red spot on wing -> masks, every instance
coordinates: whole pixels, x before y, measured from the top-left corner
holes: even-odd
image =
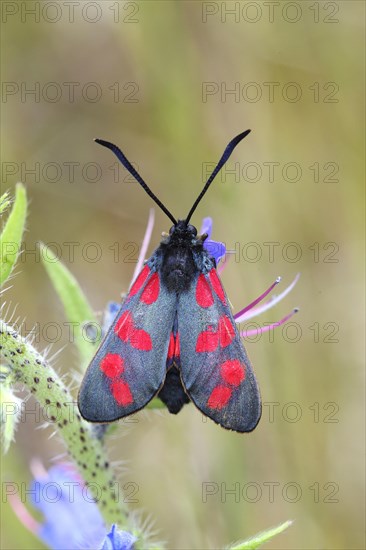
[[[133,321],[131,313],[129,311],[125,311],[118,320],[115,326],[114,331],[119,338],[125,342],[128,340],[133,330]]]
[[[134,329],[131,335],[130,340],[131,346],[137,349],[144,351],[150,351],[152,348],[152,343],[150,335],[144,330],[142,329]]]
[[[170,337],[168,349],[168,356],[167,354],[168,359],[170,359],[174,356],[175,346],[175,341],[173,331],[170,335]]]
[[[239,360],[227,360],[222,364],[220,369],[223,380],[230,385],[235,387],[239,386],[245,377],[245,365],[241,364]]]
[[[175,336],[173,332],[170,335],[167,358],[169,360],[175,358],[179,358],[180,356],[180,345],[179,332],[178,334],[177,332]]]
[[[209,398],[207,402],[207,406],[212,409],[217,409],[219,410],[226,406],[231,396],[232,392],[230,388],[223,386],[216,386],[212,391]]]
[[[155,272],[151,277],[143,291],[139,300],[149,305],[156,301],[159,295],[160,288],[159,275]]]
[[[134,283],[133,284],[128,295],[128,297],[135,296],[133,295],[137,294],[145,282],[150,272],[150,269],[148,265],[145,265],[145,266],[138,276]]]
[[[124,370],[123,360],[121,356],[117,354],[108,353],[102,360],[100,364],[100,368],[105,375],[110,378],[116,378],[122,374]]]
[[[218,332],[213,331],[212,327],[208,327],[210,328],[206,331],[202,331],[198,336],[196,344],[196,352],[211,352],[217,349],[219,342],[219,336]]]
[[[219,338],[221,347],[227,347],[231,343],[235,336],[235,330],[231,321],[228,316],[222,316],[219,320],[219,329],[218,331],[220,336]]]
[[[209,284],[207,280],[203,274],[200,274],[197,281],[196,290],[196,300],[199,306],[205,308],[209,307],[213,305],[214,301],[211,289]]]
[[[120,406],[126,406],[132,404],[134,400],[133,399],[131,391],[128,383],[121,381],[116,381],[111,384],[111,390],[114,398]]]
[[[218,330],[214,331],[212,327],[209,327],[207,331],[203,331],[198,335],[196,345],[196,352],[211,352],[216,350],[219,345],[224,348],[230,345],[233,340],[235,336],[235,330],[231,321],[228,316],[223,316],[219,319]]]
[[[117,335],[121,340],[125,342],[129,341],[132,347],[144,351],[150,351],[152,348],[152,343],[150,335],[144,330],[135,328],[133,319],[131,314],[129,311],[125,311],[117,322],[114,330]]]
[[[177,331],[175,342],[175,347],[174,356],[176,357],[180,357],[180,339],[179,334]]]
[[[222,284],[217,274],[216,269],[214,269],[214,268],[210,270],[209,275],[210,280],[215,292],[221,301],[226,305],[226,300],[225,295]]]

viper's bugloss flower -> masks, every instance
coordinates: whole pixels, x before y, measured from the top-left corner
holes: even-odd
[[[100,550],[129,550],[133,548],[133,545],[136,539],[130,532],[122,531],[117,529],[116,525],[112,525],[111,531],[108,533]]]
[[[71,464],[63,463],[57,464],[46,471],[40,463],[33,463],[33,471],[35,478],[32,482],[29,493],[32,498],[32,504],[44,515],[44,523],[38,523],[31,515],[18,496],[13,495],[11,499],[12,507],[24,525],[37,536],[52,550],[75,550],[79,549],[102,550],[132,550],[136,539],[131,533],[119,530],[115,524],[108,533],[97,505],[82,479]]]
[[[217,264],[223,259],[226,253],[226,247],[224,243],[217,241],[211,239],[212,230],[213,222],[211,217],[207,217],[203,219],[201,227],[200,234],[207,234],[208,238],[204,242],[204,247],[207,251],[215,260]]]

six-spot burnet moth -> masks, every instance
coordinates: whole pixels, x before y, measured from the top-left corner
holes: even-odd
[[[192,401],[201,412],[225,428],[241,432],[249,432],[255,428],[261,416],[261,401],[257,382],[234,320],[227,297],[217,273],[215,260],[203,246],[207,234],[197,235],[197,229],[188,222],[212,182],[239,142],[249,134],[248,130],[237,136],[230,142],[185,219],[177,221],[150,189],[119,148],[108,142],[97,139],[97,143],[109,148],[171,220],[173,224],[136,279],[87,370],[78,397],[79,410],[85,419],[92,422],[111,422],[136,412],[144,407],[156,395],[164,402],[171,413],[178,413],[186,402]]]

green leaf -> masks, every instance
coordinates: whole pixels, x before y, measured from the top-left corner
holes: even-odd
[[[16,187],[16,191],[14,204],[0,236],[0,287],[7,280],[15,264],[20,251],[21,244],[27,212],[27,200],[25,187],[19,182]],[[5,193],[1,198],[1,211],[3,211],[9,203],[8,195]]]
[[[232,550],[253,550],[258,548],[268,541],[288,528],[293,522],[289,520],[275,527],[259,533],[253,537],[229,547]]]
[[[52,250],[42,243],[40,243],[42,261],[57,293],[63,305],[66,316],[71,325],[71,332],[75,337],[75,343],[78,349],[82,361],[82,365],[86,365],[90,360],[95,350],[95,343],[88,337],[85,325],[88,321],[96,324],[96,320],[93,311],[76,279],[52,251]]]

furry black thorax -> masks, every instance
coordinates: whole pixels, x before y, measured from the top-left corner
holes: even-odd
[[[155,254],[161,271],[162,282],[170,292],[174,292],[178,293],[188,291],[195,276],[198,271],[202,271],[205,263],[211,268],[212,262],[203,246],[204,237],[197,237],[197,229],[183,220],[179,220],[176,225],[172,226],[168,236],[162,241]]]

